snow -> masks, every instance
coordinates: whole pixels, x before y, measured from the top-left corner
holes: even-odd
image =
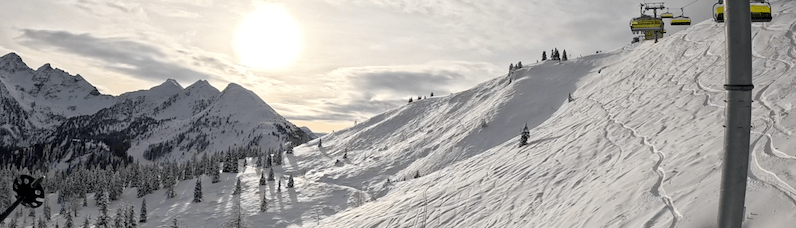
[[[532,64],[480,84],[471,89],[447,96],[424,99],[385,112],[355,126],[326,135],[295,148],[295,155],[286,155],[285,165],[274,170],[280,175],[294,174],[297,188],[276,193],[274,184],[258,187],[259,169],[249,167],[239,174],[224,174],[221,183],[211,184],[209,179],[203,179],[205,202],[191,203],[194,180],[179,182],[177,199],[164,199],[162,190],[146,196],[150,218],[145,227],[166,226],[174,217],[185,227],[220,227],[228,218],[237,199],[231,195],[236,178],[240,176],[245,188],[240,202],[251,227],[707,227],[716,227],[724,134],[724,25],[705,20],[656,43],[640,42],[617,50],[561,62],[553,61]],[[788,227],[796,221],[796,153],[793,132],[796,127],[796,115],[790,115],[796,96],[796,70],[795,1],[773,1],[773,8],[778,12],[772,22],[753,25],[754,80],[751,155],[744,227]],[[242,91],[231,84],[218,99],[233,102]],[[520,131],[526,123],[531,130],[529,145],[518,148]],[[140,206],[140,199],[134,198],[134,189],[127,189],[123,200],[112,205],[127,204]],[[269,197],[269,211],[261,214],[258,209],[262,193]],[[224,112],[224,103],[216,103],[206,112]],[[262,110],[270,109],[254,99],[252,107]],[[88,207],[80,213],[96,213],[96,208]],[[569,94],[575,99],[571,102],[566,101]]]

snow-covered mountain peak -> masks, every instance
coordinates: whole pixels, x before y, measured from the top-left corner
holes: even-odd
[[[38,72],[42,72],[52,70],[54,69],[52,68],[50,63],[45,63],[36,70]]]
[[[217,95],[221,93],[220,91],[211,85],[210,85],[208,81],[204,80],[199,80],[194,83],[186,88],[185,90],[194,93],[206,94],[213,95]]]
[[[7,54],[0,57],[0,70],[4,70],[12,72],[12,73],[18,71],[30,69],[22,60],[20,56],[13,52]]]
[[[151,88],[150,90],[158,90],[163,89],[173,91],[180,91],[184,89],[178,82],[174,79],[169,78],[164,82],[157,86]]]

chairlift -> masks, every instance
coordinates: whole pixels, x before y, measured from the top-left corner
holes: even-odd
[[[691,23],[691,19],[688,17],[684,15],[684,11],[682,7],[681,9],[681,15],[676,17],[672,18],[670,23],[674,26],[681,25],[690,25]]]
[[[667,12],[661,14],[661,18],[673,18],[674,16],[673,14],[669,12],[669,8],[667,8]]]
[[[750,0],[750,4],[751,22],[770,22],[772,19],[771,10],[771,6],[769,2],[765,0]],[[723,0],[719,0],[713,7],[713,15],[714,21],[720,23],[724,23],[724,7]]]

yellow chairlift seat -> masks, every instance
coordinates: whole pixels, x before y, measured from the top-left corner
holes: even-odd
[[[771,5],[767,2],[754,2],[750,1],[750,5],[751,21],[754,22],[769,22],[772,20],[771,9]],[[724,8],[723,1],[719,1],[718,3],[714,4],[714,12],[713,16],[715,21],[720,23],[724,22]]]
[[[671,13],[667,12],[666,13],[662,13],[661,16],[661,18],[672,18],[675,16]]]
[[[644,14],[644,16],[632,19],[630,25],[632,32],[649,31],[658,31],[663,30],[663,21],[659,18],[652,17]]]
[[[679,16],[674,18],[671,20],[671,25],[689,25],[691,24],[691,20],[689,17],[683,16]]]

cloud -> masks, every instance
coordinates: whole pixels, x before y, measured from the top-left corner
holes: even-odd
[[[76,34],[64,31],[39,30],[31,29],[22,29],[22,34],[19,38],[22,43],[34,48],[54,48],[58,51],[74,54],[99,61],[104,65],[98,67],[150,81],[159,81],[169,77],[182,81],[193,81],[210,78],[212,76],[179,65],[166,60],[168,56],[157,47],[122,38],[103,38],[95,37],[89,34]]]
[[[446,61],[444,62],[435,62],[419,65],[406,65],[339,68],[325,74],[317,75],[313,83],[293,85],[298,87],[291,91],[280,91],[281,94],[294,93],[292,96],[282,97],[272,104],[277,109],[287,118],[293,120],[304,120],[342,122],[358,120],[363,120],[388,110],[405,104],[410,97],[428,96],[433,92],[436,96],[445,95],[467,89],[480,82],[498,76],[503,72],[497,73],[497,66],[488,63],[478,62]]]

